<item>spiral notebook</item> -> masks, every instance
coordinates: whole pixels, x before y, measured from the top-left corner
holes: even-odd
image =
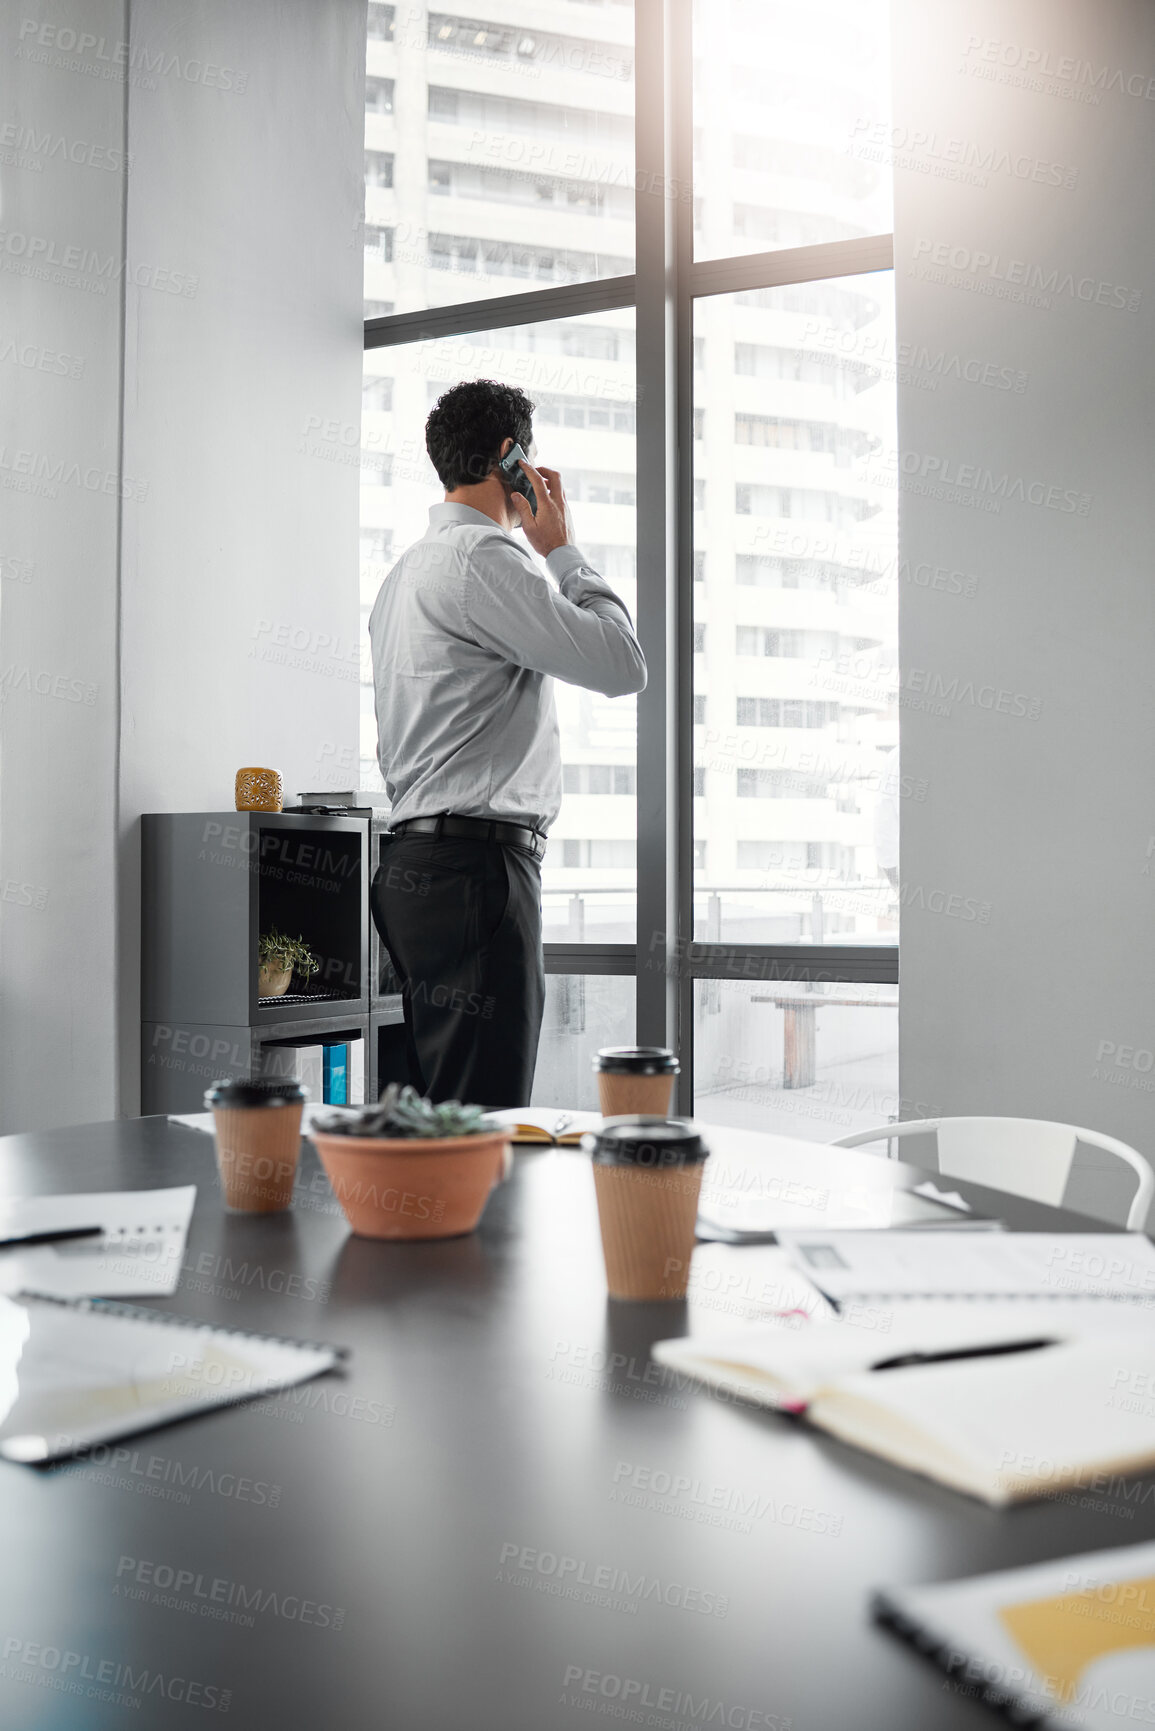
[[[26,1293],[0,1297],[0,1457],[27,1464],[48,1462],[203,1411],[293,1386],[334,1368],[345,1354],[338,1348],[221,1328],[168,1314],[105,1300],[70,1300]]]
[[[1151,1724],[1155,1694],[1155,1544],[1146,1542],[946,1583],[914,1587],[887,1587],[876,1592],[872,1608],[876,1618],[949,1673],[961,1693],[980,1697],[1009,1713],[1016,1723],[1084,1731],[1121,1731],[1124,1725]]]

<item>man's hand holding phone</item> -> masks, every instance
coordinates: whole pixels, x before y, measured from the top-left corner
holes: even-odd
[[[556,549],[574,542],[574,528],[559,471],[547,468],[537,469],[523,456],[521,466],[531,481],[537,500],[537,512],[535,516],[527,499],[521,493],[511,492],[510,499],[521,520],[526,539],[535,552],[544,557]]]

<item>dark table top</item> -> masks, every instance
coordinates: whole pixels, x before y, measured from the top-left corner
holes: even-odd
[[[696,1254],[692,1307],[606,1303],[590,1170],[577,1151],[518,1151],[513,1178],[493,1195],[478,1234],[437,1244],[389,1245],[351,1238],[308,1146],[293,1213],[264,1219],[227,1215],[219,1202],[211,1137],[155,1117],[0,1139],[0,1195],[197,1183],[198,1195],[179,1292],[157,1306],[223,1324],[350,1345],[346,1373],[128,1440],[96,1461],[38,1470],[0,1464],[0,1528],[4,1541],[0,1724],[65,1731],[198,1726],[223,1709],[250,1730],[568,1731],[595,1718],[651,1726],[946,1731],[994,1723],[988,1711],[870,1621],[867,1601],[875,1583],[937,1580],[1155,1537],[1155,1485],[1136,1480],[1113,1496],[1079,1495],[998,1511],[874,1460],[781,1415],[728,1404],[661,1375],[646,1355],[651,1341],[748,1313],[766,1300],[748,1250],[703,1245]],[[806,1169],[815,1183],[913,1184],[923,1175],[895,1161],[766,1139],[766,1170]],[[951,1184],[1019,1229],[1091,1230],[1087,1218]],[[716,1131],[714,1153],[739,1171],[757,1145]]]

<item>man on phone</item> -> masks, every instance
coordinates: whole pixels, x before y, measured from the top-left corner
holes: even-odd
[[[561,799],[560,748],[552,682],[555,678],[614,697],[640,691],[646,680],[645,663],[626,607],[578,549],[560,474],[522,457],[507,475],[500,466],[516,445],[531,453],[533,403],[516,387],[484,380],[460,383],[440,397],[426,423],[426,448],[446,495],[430,508],[429,528],[387,575],[370,616],[379,763],[392,806],[390,834],[370,891],[373,918],[402,984],[409,1081],[435,1101],[458,1099],[496,1108],[529,1104],[542,1017],[545,985],[541,938],[541,860]],[[549,578],[513,535],[518,529],[547,566]]]

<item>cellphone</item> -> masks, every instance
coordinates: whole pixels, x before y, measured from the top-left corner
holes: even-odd
[[[499,468],[502,475],[512,490],[524,495],[529,503],[532,513],[537,516],[537,504],[535,491],[524,470],[520,467],[519,460],[525,458],[526,454],[519,443],[515,443],[508,454],[499,460]]]

